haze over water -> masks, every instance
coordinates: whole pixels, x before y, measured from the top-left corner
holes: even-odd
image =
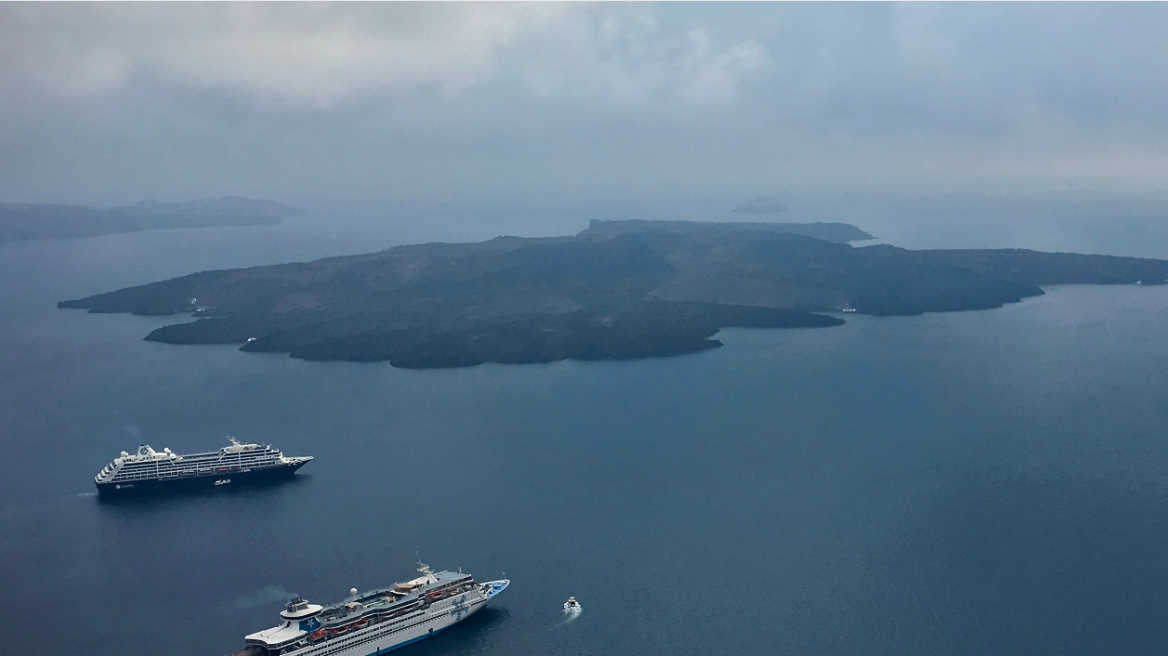
[[[394,208],[388,221],[368,207],[363,215],[309,216],[275,228],[160,231],[76,240],[0,245],[0,425],[6,484],[0,488],[0,609],[8,623],[5,653],[222,654],[242,646],[242,635],[268,626],[293,592],[320,603],[411,576],[415,550],[431,565],[514,582],[490,610],[407,652],[420,655],[669,654],[1163,654],[1168,647],[1168,564],[1162,550],[1168,539],[1168,287],[1065,287],[999,310],[893,318],[847,316],[847,325],[825,330],[724,330],[721,350],[650,360],[407,371],[380,364],[312,363],[219,347],[178,347],[140,341],[151,328],[177,320],[56,310],[57,301],[197,271],[365,252],[406,242],[573,233],[593,218],[734,219],[723,200],[705,204]],[[948,201],[798,203],[778,220],[845,220],[906,248],[1011,246],[1168,258],[1168,225],[1158,204]],[[92,476],[118,452],[144,442],[182,452],[218,448],[227,434],[316,458],[293,483],[274,488],[110,505],[93,498]],[[576,595],[588,612],[556,629],[567,596]]]

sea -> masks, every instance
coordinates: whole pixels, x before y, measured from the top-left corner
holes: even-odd
[[[141,341],[151,329],[185,318],[96,315],[56,308],[56,302],[198,271],[368,252],[407,243],[575,233],[593,218],[770,219],[732,215],[724,198],[659,201],[469,203],[320,201],[282,226],[161,231],[0,245],[0,616],[5,619],[0,654],[223,655],[242,647],[244,635],[273,625],[293,594],[319,603],[415,576],[416,561],[513,583],[488,609],[434,638],[403,649],[402,656],[695,655],[1163,655],[1168,645],[1168,286],[1066,286],[997,310],[883,318],[849,315],[841,328],[721,331],[722,348],[676,358],[404,371],[383,363],[317,363],[217,346],[172,346]],[[845,220],[905,248],[1014,247],[1168,258],[1166,199],[929,197],[798,199],[776,220]],[[182,453],[219,448],[229,435],[315,458],[291,483],[116,504],[96,499],[92,476],[121,451],[145,443]],[[571,594],[584,612],[566,617],[561,606]]]

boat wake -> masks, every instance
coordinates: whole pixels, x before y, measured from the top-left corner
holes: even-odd
[[[556,629],[570,623],[579,618],[583,611],[582,607],[578,604],[575,606],[570,608],[566,606],[563,611],[563,619],[552,626],[549,630]]]
[[[86,493],[80,493],[75,496],[78,498],[94,498],[98,496],[97,492],[88,492]]]

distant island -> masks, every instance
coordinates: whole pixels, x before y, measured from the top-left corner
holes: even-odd
[[[786,205],[772,198],[766,197],[758,197],[747,202],[737,207],[732,211],[735,213],[757,215],[771,214],[783,212],[789,209]]]
[[[1079,283],[1109,284],[1168,282],[1168,261],[1018,250],[909,250],[887,245],[855,247],[846,242],[871,236],[848,224],[785,224],[595,221],[577,236],[545,238],[499,237],[482,243],[406,245],[367,255],[328,258],[311,262],[204,272],[59,303],[59,307],[144,315],[194,314],[197,320],[161,327],[145,339],[173,344],[240,344],[243,351],[289,353],[292,357],[313,360],[388,361],[396,368],[468,367],[486,362],[518,363],[639,358],[697,352],[722,345],[712,336],[725,327],[806,328],[839,326],[843,319],[823,313],[846,309],[875,316],[994,308],[1043,293],[1039,285]]]
[[[220,198],[177,203],[146,201],[130,206],[110,208],[99,208],[83,206],[43,204],[0,204],[0,242],[86,237],[153,229],[271,225],[279,224],[284,219],[298,214],[297,209],[277,202],[229,196]]]

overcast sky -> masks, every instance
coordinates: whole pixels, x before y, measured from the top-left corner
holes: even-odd
[[[781,194],[784,190],[933,192],[1085,189],[1162,194],[1168,191],[1168,4],[680,4],[665,5],[447,4],[7,4],[0,5],[0,201],[113,203],[235,194],[267,198],[343,197],[590,198],[687,194]]]

